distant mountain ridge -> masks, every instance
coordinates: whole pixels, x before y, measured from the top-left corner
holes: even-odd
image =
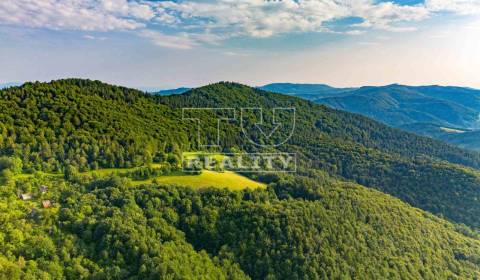
[[[11,82],[7,83],[0,83],[0,89],[2,89],[15,86],[19,86],[23,83],[19,82]]]
[[[396,84],[384,86],[367,86],[359,88],[336,88],[324,85],[300,84],[288,84],[271,84],[260,87],[262,89],[296,96],[335,108],[364,115],[392,126],[410,131],[419,134],[439,139],[468,149],[480,149],[480,139],[478,140],[471,135],[479,135],[471,132],[465,134],[455,133],[441,128],[444,127],[470,131],[480,129],[480,90],[470,88],[446,86],[408,86]]]
[[[180,94],[184,93],[190,90],[192,88],[184,87],[179,87],[181,88],[170,89],[162,90],[154,92],[152,93],[155,95],[165,95]]]
[[[358,88],[337,88],[333,87],[323,84],[305,84],[283,83],[273,83],[258,88],[269,91],[282,93],[307,98],[307,97],[314,98],[324,97],[335,96],[339,94],[353,91]]]

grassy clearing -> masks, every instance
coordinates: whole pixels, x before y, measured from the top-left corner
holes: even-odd
[[[63,174],[55,173],[49,173],[38,171],[34,173],[36,174],[24,173],[16,174],[13,176],[13,180],[19,180],[32,178],[35,176],[55,177],[63,177]]]
[[[254,189],[257,188],[266,188],[265,184],[257,182],[233,172],[228,171],[224,172],[217,172],[205,170],[199,175],[179,175],[161,176],[152,180],[138,181],[133,181],[134,185],[147,184],[154,181],[161,184],[178,185],[182,185],[191,187],[195,189],[210,187],[227,188],[230,190],[240,190],[248,188]]]
[[[257,182],[234,172],[229,171],[219,172],[204,170],[200,175],[178,172],[168,175],[159,176],[152,179],[144,180],[132,180],[132,184],[135,186],[143,184],[149,184],[155,181],[156,182],[162,184],[186,186],[196,189],[207,188],[205,187],[226,188],[230,190],[234,190],[265,188],[265,184]],[[80,173],[81,175],[86,176],[106,177],[112,175],[120,175],[135,171],[138,167],[133,168],[111,168],[94,170]],[[13,179],[16,180],[23,180],[35,177],[35,174],[23,174],[16,174]],[[39,174],[50,177],[63,177],[63,174],[55,174],[51,173],[37,172],[37,176]]]
[[[195,157],[202,156],[207,156],[212,159],[218,162],[222,162],[225,158],[225,155],[224,155],[220,153],[214,153],[196,152],[184,152],[182,155],[183,158]]]

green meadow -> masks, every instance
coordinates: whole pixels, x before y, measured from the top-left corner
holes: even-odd
[[[266,185],[255,181],[234,172],[229,171],[219,172],[203,170],[201,174],[185,174],[161,176],[149,180],[141,181],[133,181],[134,185],[148,184],[149,183],[155,182],[160,184],[188,186],[196,189],[209,187],[226,188],[230,190],[238,190],[247,189],[265,188]]]

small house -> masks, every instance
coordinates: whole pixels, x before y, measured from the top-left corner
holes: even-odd
[[[42,203],[43,208],[50,208],[52,205],[51,201],[49,200],[43,200]]]
[[[31,193],[27,193],[25,194],[21,194],[21,199],[24,200],[28,200],[32,199],[32,195]]]

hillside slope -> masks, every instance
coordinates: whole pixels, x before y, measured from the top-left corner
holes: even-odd
[[[0,223],[2,227],[0,243],[0,279],[82,278],[107,279],[312,279],[473,279],[480,277],[480,238],[467,228],[454,225],[382,193],[353,184],[330,178],[322,172],[315,172],[315,179],[300,177],[283,177],[265,190],[235,192],[211,189],[200,192],[188,188],[157,185],[131,187],[128,182],[117,177],[78,183],[50,181],[37,177],[0,188]],[[16,191],[33,191],[34,198],[29,202],[16,199]],[[44,209],[40,207],[41,199],[56,200],[54,207]],[[48,194],[39,194],[39,186],[47,184],[50,188]]]
[[[21,159],[24,170],[62,171],[66,165],[73,165],[82,171],[101,167],[130,167],[157,160],[180,158],[182,151],[193,151],[201,149],[198,142],[195,123],[182,120],[182,108],[187,107],[261,107],[267,109],[274,107],[293,107],[297,108],[295,130],[292,138],[277,150],[298,154],[298,174],[307,174],[309,169],[322,169],[332,174],[393,195],[412,205],[474,227],[480,227],[480,187],[480,178],[477,169],[480,165],[480,154],[466,151],[436,141],[393,129],[361,116],[331,109],[297,98],[271,93],[232,83],[220,83],[193,90],[184,94],[165,97],[147,95],[137,91],[86,80],[63,80],[50,83],[27,84],[21,87],[0,91],[0,154]],[[253,152],[272,151],[250,144],[241,130],[237,121],[220,126],[224,152],[234,149]],[[216,136],[216,122],[203,125],[207,135]],[[271,113],[266,113],[265,120],[271,120]],[[204,115],[203,119],[210,119],[211,115]]]
[[[479,128],[478,117],[480,110],[480,91],[457,88],[427,87],[412,87],[397,85],[391,85],[383,87],[364,87],[343,96],[318,99],[314,101],[336,108],[362,114],[396,127],[406,124],[421,122],[433,122],[439,125],[469,128]]]
[[[86,80],[71,80],[29,84],[0,92],[1,155],[0,160],[1,177],[18,170],[31,171],[33,175],[5,181],[0,190],[0,278],[11,279],[249,279],[475,279],[480,277],[480,239],[477,233],[465,226],[451,223],[410,205],[419,207],[473,227],[478,226],[479,156],[432,140],[390,128],[358,115],[338,111],[297,98],[269,93],[233,83],[214,84],[179,95],[166,97],[150,96],[137,91]],[[231,108],[261,106],[267,109],[278,106],[297,108],[295,133],[287,143],[274,150],[249,144],[236,121],[221,126],[221,136],[225,145],[220,151],[289,152],[299,153],[298,172],[290,175],[275,174],[254,176],[270,185],[265,189],[235,191],[212,189],[197,191],[190,188],[158,185],[132,185],[130,181],[116,176],[94,179],[72,176],[72,168],[86,169],[140,165],[154,161],[174,163],[180,152],[200,149],[194,123],[182,120],[182,107],[208,107],[227,106]],[[65,176],[48,177],[34,170],[65,171]],[[354,180],[398,197],[405,202],[384,193],[345,180]],[[207,135],[214,135],[217,127],[214,122],[212,126],[203,125]],[[213,115],[199,115],[202,124]],[[17,195],[29,193],[31,198],[23,200]],[[52,202],[48,208],[44,206],[46,200]],[[272,120],[269,112],[264,120]]]
[[[480,226],[478,219],[470,215],[480,210],[478,203],[480,193],[478,172],[452,163],[478,168],[478,153],[468,152],[440,142],[391,128],[361,116],[332,109],[299,99],[247,87],[230,83],[221,83],[192,90],[182,95],[160,98],[161,103],[175,108],[196,107],[293,107],[297,109],[295,131],[291,139],[278,148],[286,152],[297,152],[300,156],[300,170],[313,168],[327,170],[331,173],[383,191],[398,197],[415,206],[473,226]],[[238,127],[232,126],[224,134],[243,135]]]
[[[261,87],[266,90],[298,96],[330,107],[364,115],[392,126],[408,130],[417,134],[432,137],[465,148],[476,150],[480,149],[479,140],[468,135],[456,135],[443,132],[439,134],[439,130],[443,127],[452,127],[467,130],[476,130],[480,128],[479,118],[480,112],[480,90],[458,87],[426,86],[413,87],[415,86],[394,85],[375,87],[364,87],[348,90],[335,88],[321,85],[285,84],[272,84]],[[316,86],[321,87],[321,91],[316,90]],[[432,126],[437,126],[433,131]]]
[[[337,96],[342,93],[347,93],[356,90],[356,88],[335,88],[327,85],[321,84],[305,84],[283,83],[274,83],[259,87],[259,89],[291,95],[292,95],[308,99],[323,98],[333,96]]]

